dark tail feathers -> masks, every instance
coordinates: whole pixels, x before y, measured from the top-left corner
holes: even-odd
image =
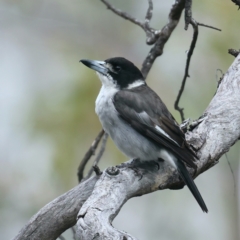
[[[180,161],[182,160],[178,160],[177,162],[178,168],[179,173],[181,177],[185,183],[188,187],[191,192],[202,209],[203,211],[207,213],[208,211],[207,207],[198,189],[189,173],[184,164],[184,163]]]

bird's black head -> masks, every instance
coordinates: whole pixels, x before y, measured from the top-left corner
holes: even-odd
[[[88,67],[97,71],[99,77],[102,82],[102,85],[115,87],[119,89],[128,89],[136,87],[145,84],[142,73],[141,72],[133,63],[126,59],[121,57],[114,57],[116,58],[111,58],[104,60],[106,61],[84,60],[80,60],[82,63]]]

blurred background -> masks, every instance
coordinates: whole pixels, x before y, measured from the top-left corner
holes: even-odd
[[[94,103],[101,84],[95,73],[78,62],[81,58],[102,60],[116,56],[122,56],[132,61],[140,68],[150,49],[145,43],[145,34],[140,28],[110,12],[100,1],[78,0],[65,1],[61,0],[0,0],[0,217],[0,239],[12,239],[24,225],[41,207],[78,184],[77,179],[77,168],[86,151],[101,128],[94,110]],[[187,188],[177,191],[167,190],[132,199],[125,204],[113,224],[118,228],[126,231],[140,239],[189,239],[232,240],[239,239],[239,162],[240,146],[237,142],[227,155],[232,166],[236,187],[225,156],[221,159],[220,163],[197,178],[196,183],[209,209],[209,214],[204,215]],[[185,108],[185,116],[194,119],[198,118],[207,106],[216,91],[217,81],[235,59],[227,53],[229,48],[239,49],[240,34],[239,29],[240,16],[236,6],[231,1],[217,0],[193,2],[193,16],[197,21],[221,28],[222,32],[200,27],[199,39],[192,59],[189,78],[180,105]],[[180,121],[179,113],[174,110],[173,106],[184,72],[187,51],[192,37],[192,28],[185,32],[183,18],[164,48],[164,53],[155,63],[148,77],[148,83],[163,99],[176,119]],[[169,10],[173,1],[154,1],[153,19],[151,25],[158,30],[167,23]],[[120,1],[112,0],[111,3],[140,19],[144,18],[148,1],[126,0]],[[110,139],[100,165],[101,169],[128,160],[116,148]],[[72,239],[71,233],[67,231],[64,235],[68,240]]]

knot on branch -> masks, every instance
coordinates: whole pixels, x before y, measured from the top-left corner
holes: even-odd
[[[117,175],[121,172],[120,171],[117,167],[114,166],[112,167],[107,168],[106,173],[107,173],[112,176]]]

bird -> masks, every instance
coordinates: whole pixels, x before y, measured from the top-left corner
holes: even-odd
[[[191,192],[200,206],[203,212],[208,212],[207,207],[199,191],[187,169],[184,163],[195,169],[197,168],[195,162],[197,157],[194,151],[190,148],[185,139],[185,135],[178,124],[161,99],[147,84],[140,70],[130,61],[122,57],[114,57],[102,61],[82,59],[80,62],[89,68],[95,70],[102,84],[100,91],[96,99],[95,106],[95,111],[98,116],[103,128],[106,133],[108,133],[116,145],[124,154],[130,158],[142,161],[163,160],[167,162],[177,170],[180,176]]]

